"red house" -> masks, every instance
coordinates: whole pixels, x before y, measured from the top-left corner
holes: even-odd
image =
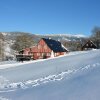
[[[32,58],[35,59],[48,58],[52,56],[53,57],[54,57],[66,54],[68,51],[68,50],[63,47],[65,46],[61,46],[63,45],[58,41],[51,39],[42,38],[38,43],[37,45],[31,48],[26,48],[23,52],[23,54],[28,55],[32,55]]]

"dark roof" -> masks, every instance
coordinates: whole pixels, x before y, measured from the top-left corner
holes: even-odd
[[[42,38],[48,46],[49,48],[55,52],[66,52],[67,50],[63,48],[60,42],[55,40],[51,39]]]
[[[92,48],[96,49],[98,47],[90,40],[89,40],[81,47],[84,48]]]

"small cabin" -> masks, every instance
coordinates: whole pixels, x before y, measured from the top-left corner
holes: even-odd
[[[82,50],[86,50],[97,49],[97,46],[92,42],[94,41],[89,40],[82,46]]]

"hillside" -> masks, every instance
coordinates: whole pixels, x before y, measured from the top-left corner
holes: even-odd
[[[65,99],[72,100],[80,100],[80,98],[83,100],[99,100],[100,96],[99,94],[100,90],[99,86],[100,82],[100,72],[99,74],[100,68],[100,54],[99,56],[100,50],[91,50],[93,51],[75,52],[71,53],[61,57],[47,59],[45,60],[40,60],[28,62],[20,63],[16,63],[10,64],[0,65],[0,97],[2,98],[1,100],[11,100],[27,100],[27,99],[31,100],[35,99],[33,100],[67,100]],[[73,60],[73,64],[72,62]]]
[[[85,36],[80,34],[75,35],[67,34],[44,34],[46,35],[40,34],[34,34],[28,33],[31,34],[33,37],[34,43],[37,44],[40,39],[43,38],[51,38],[55,40],[59,41],[67,48],[71,51],[72,51],[77,49],[77,41],[78,43],[81,42],[82,44],[83,40],[84,40],[88,37]],[[17,36],[24,34],[27,34],[27,32],[0,32],[4,37],[4,42],[3,49],[4,47],[3,51],[4,50],[2,59],[3,58],[5,60],[10,59],[14,59],[15,53],[16,51],[12,49],[12,46],[15,41]]]
[[[42,38],[52,38],[52,39],[61,41],[63,43],[70,42],[74,42],[72,43],[77,42],[78,42],[83,40],[88,37],[85,36],[80,34],[75,35],[67,34],[47,34],[43,35],[37,34],[32,34],[34,42],[35,43],[36,43]],[[9,55],[10,57],[10,54],[13,55],[13,52],[11,51],[13,51],[11,47],[12,47],[12,45],[14,42],[17,36],[18,36],[22,34],[26,34],[26,32],[0,32],[3,34],[5,41],[4,45],[5,47],[5,51],[6,55]]]
[[[45,35],[41,34],[33,34],[33,38],[37,43],[37,39],[38,40],[41,38],[50,38],[58,40],[62,40],[71,41],[80,40],[78,39],[86,38],[86,36],[81,34],[74,35],[68,34],[43,34]],[[16,36],[17,36],[21,34],[26,34],[26,32],[7,32],[2,34],[6,37],[6,39],[10,40],[8,39],[12,40],[15,40]],[[31,33],[30,32],[30,34],[31,34]]]

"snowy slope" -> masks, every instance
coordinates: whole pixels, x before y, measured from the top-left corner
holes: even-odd
[[[100,96],[99,95],[100,90],[99,86],[100,82],[100,72],[100,50],[96,50],[94,51],[80,52],[80,53],[73,55],[75,54],[70,55],[72,54],[66,55],[66,56],[53,59],[48,59],[43,61],[31,62],[20,64],[17,67],[16,64],[11,64],[16,67],[13,67],[8,64],[10,66],[9,68],[0,69],[0,97],[3,98],[7,98],[10,100],[52,100],[78,100],[99,100]],[[1,68],[5,65],[0,65]]]
[[[4,51],[3,50],[4,56],[4,58],[2,59],[7,60],[8,56],[9,57],[13,59],[14,57],[14,53],[15,55],[14,51],[15,52],[11,47],[13,44],[15,40],[14,40],[11,38],[8,37],[13,35],[9,34],[11,33],[1,32],[4,37],[4,43],[3,47]],[[9,60],[10,60],[10,59],[9,58]]]
[[[54,59],[48,59],[44,61],[37,62],[35,63],[36,62],[31,62],[30,64],[30,61],[28,65],[28,63],[25,64],[21,63],[21,65],[17,64],[11,65],[12,66],[17,66],[19,67],[15,67],[13,68],[0,70],[0,76],[2,76],[2,75],[6,78],[12,82],[16,82],[20,81],[19,82],[23,80],[24,81],[32,79],[36,79],[42,77],[49,76],[47,75],[52,75],[56,73],[58,74],[58,73],[68,70],[70,70],[85,66],[87,66],[89,64],[93,64],[97,62],[99,60],[97,60],[99,55],[98,54],[99,51],[91,51],[88,53],[89,52],[80,53],[76,55],[72,55],[70,56],[66,55],[66,56]],[[95,57],[95,59],[91,59],[94,57]],[[17,74],[19,73],[20,73],[22,74]],[[17,75],[17,78],[16,76]]]

